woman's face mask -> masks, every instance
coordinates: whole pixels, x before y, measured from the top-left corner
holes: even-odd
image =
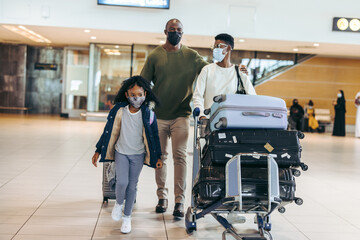
[[[144,102],[146,97],[146,93],[143,88],[136,85],[132,88],[127,90],[129,91],[126,92],[126,96],[130,104],[131,105],[135,108],[140,108],[141,106]]]
[[[213,47],[213,60],[216,62],[222,62],[225,57],[227,53],[227,49],[228,45],[224,43],[215,43],[215,45]]]
[[[339,93],[337,94],[338,98],[341,98],[343,96],[341,95],[343,94]]]
[[[213,60],[217,61],[215,62],[219,62],[223,61],[224,57],[225,59],[226,54],[227,53],[223,54],[223,50],[225,49],[221,48],[214,48],[213,51]]]
[[[145,100],[145,96],[141,96],[143,97],[128,97],[128,100],[131,105],[135,108],[140,108],[141,106]]]

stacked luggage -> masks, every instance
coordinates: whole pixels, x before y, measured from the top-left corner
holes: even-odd
[[[301,205],[303,200],[295,197],[296,184],[294,179],[301,174],[299,168],[306,171],[308,167],[301,160],[301,149],[300,141],[304,136],[300,131],[287,131],[287,109],[285,103],[282,99],[265,96],[243,95],[234,94],[232,95],[222,95],[215,97],[211,109],[205,110],[205,114],[210,114],[210,119],[206,123],[205,138],[206,142],[200,153],[200,168],[193,185],[193,199],[198,208],[204,209],[225,196],[225,166],[229,160],[240,153],[252,153],[256,155],[243,157],[241,163],[242,192],[248,202],[260,202],[267,197],[268,177],[267,158],[255,154],[271,154],[278,166],[279,186],[281,202],[279,209],[280,213],[285,211],[284,206],[292,202]]]

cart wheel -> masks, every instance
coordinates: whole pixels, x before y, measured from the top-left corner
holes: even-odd
[[[196,218],[195,213],[194,213],[192,208],[190,207],[188,207],[185,217],[185,226],[188,233],[191,234],[192,232],[197,230],[196,223]]]
[[[264,230],[267,231],[271,231],[271,223],[265,223],[264,226]]]
[[[308,165],[307,165],[303,163],[301,163],[301,166],[300,166],[303,171],[307,171],[308,169]]]
[[[302,173],[298,170],[293,170],[293,174],[295,177],[299,177],[301,174]]]
[[[278,211],[281,213],[285,213],[286,209],[284,207],[280,207],[279,209],[278,207]]]
[[[108,199],[110,198],[106,197],[103,197],[103,203],[108,203]]]
[[[303,203],[303,199],[299,198],[298,197],[295,201],[296,204],[298,205],[302,205]]]
[[[304,133],[303,133],[299,131],[298,132],[298,138],[300,139],[304,139],[305,136]]]
[[[211,110],[210,107],[209,109],[205,109],[204,112],[205,116],[206,115],[210,114]]]

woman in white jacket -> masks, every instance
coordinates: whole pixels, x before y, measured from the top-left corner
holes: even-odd
[[[355,98],[355,106],[357,109],[356,119],[355,132],[355,137],[360,138],[360,92],[358,92]]]
[[[252,95],[256,95],[254,87],[246,75],[236,69],[234,64],[230,62],[231,52],[234,47],[234,41],[233,37],[227,34],[220,34],[215,37],[215,42],[213,50],[213,57],[215,62],[204,67],[198,77],[193,97],[194,108],[198,107],[200,110],[200,119],[205,118],[203,111],[205,109],[210,108],[213,102],[213,97],[222,94],[233,94],[237,92],[238,88],[238,81],[237,70],[239,74],[246,94]]]

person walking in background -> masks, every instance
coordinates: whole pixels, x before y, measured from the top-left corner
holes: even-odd
[[[115,161],[116,185],[115,189],[116,199],[112,212],[112,217],[114,221],[119,221],[123,218],[121,229],[122,234],[131,232],[131,216],[137,190],[137,185],[140,173],[144,164],[157,169],[162,168],[160,141],[159,142],[157,123],[155,114],[149,108],[150,103],[160,104],[151,90],[149,82],[140,76],[134,76],[124,81],[115,99],[115,105],[109,112],[106,125],[104,131],[96,145],[96,150],[92,158],[93,165],[97,168],[97,160],[101,154],[100,162],[109,161]],[[124,216],[122,217],[123,205],[124,207]]]
[[[355,106],[357,109],[356,119],[355,130],[355,137],[360,138],[360,92],[358,92],[355,98]]]
[[[290,114],[289,121],[291,129],[295,129],[299,131],[302,131],[302,126],[304,114],[304,110],[300,104],[299,106],[298,99],[294,99],[293,101],[293,105],[290,108]]]
[[[312,132],[315,130],[317,130],[319,126],[318,122],[315,117],[315,113],[314,104],[312,100],[310,100],[308,104],[308,106],[306,112],[308,119],[308,121],[309,131]]]
[[[337,95],[337,101],[334,101],[333,103],[335,111],[335,115],[333,131],[333,136],[345,136],[346,133],[345,128],[345,124],[346,102],[343,90],[339,90],[338,94]]]

